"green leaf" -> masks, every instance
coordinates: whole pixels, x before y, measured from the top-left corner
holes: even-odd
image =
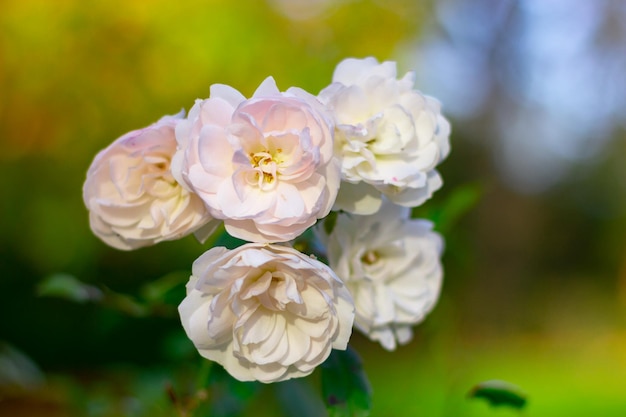
[[[171,292],[179,289],[185,285],[189,279],[189,272],[185,271],[186,272],[172,272],[158,279],[149,282],[141,288],[140,292],[142,299],[151,304],[158,303],[163,303]]]
[[[413,216],[416,217],[428,218],[436,224],[438,230],[444,234],[449,231],[462,217],[475,207],[483,194],[483,189],[480,183],[469,183],[456,188],[451,193],[443,202],[437,205],[429,204],[418,207],[413,210]]]
[[[73,276],[68,274],[61,273],[54,274],[45,278],[37,285],[36,292],[38,296],[58,297],[80,303],[84,303],[92,301],[100,301],[103,297],[103,292],[97,287],[85,284],[81,282]]]
[[[261,383],[254,381],[246,382],[240,381],[234,378],[221,366],[213,364],[210,369],[210,373],[208,376],[208,382],[212,395],[213,401],[209,415],[213,417],[235,417],[240,416],[248,403],[256,394],[261,387]]]
[[[293,248],[302,253],[311,256],[319,261],[328,265],[328,261],[325,247],[319,240],[314,228],[317,226],[313,226],[304,231],[300,236],[293,240]]]
[[[132,296],[127,294],[119,293],[113,291],[106,287],[103,287],[104,291],[104,296],[101,302],[102,305],[133,317],[146,317],[151,315],[154,311],[147,305],[139,301]]]
[[[186,279],[186,275],[175,273],[170,274],[143,287],[142,291],[143,299],[138,299],[131,295],[116,292],[104,286],[98,287],[83,283],[73,276],[68,274],[59,273],[47,277],[38,284],[36,290],[37,296],[48,297],[57,297],[79,303],[96,302],[103,306],[113,309],[134,317],[160,316],[171,317],[176,316],[176,306],[167,304],[166,296],[176,290],[185,288],[181,283]]]
[[[326,217],[323,222],[324,231],[325,231],[327,235],[330,235],[335,227],[338,215],[338,212],[334,211],[331,211]]]
[[[502,405],[520,409],[524,408],[527,402],[526,396],[519,387],[505,381],[495,380],[489,380],[476,385],[468,394],[470,398],[483,398],[489,402],[493,406],[498,406]]]
[[[353,349],[349,347],[344,351],[333,350],[328,358],[321,366],[322,391],[327,408],[330,417],[364,417],[369,416],[371,408],[371,387],[362,366],[361,359]]]
[[[219,228],[215,235],[213,235],[217,237],[210,239],[214,241],[212,247],[221,247],[219,246],[225,247],[229,249],[234,249],[248,243],[247,241],[231,236],[226,230],[219,232]]]
[[[317,417],[326,415],[325,409],[325,405],[317,391],[313,389],[306,378],[295,378],[273,384],[280,406],[285,416],[310,417]]]
[[[19,350],[6,342],[0,341],[0,391],[6,394],[9,389],[31,389],[42,386],[44,382],[44,374],[31,359]]]

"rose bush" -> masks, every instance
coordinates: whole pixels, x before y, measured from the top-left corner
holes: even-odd
[[[176,150],[175,127],[183,117],[182,113],[176,116],[166,116],[148,127],[127,133],[97,154],[88,170],[83,189],[84,202],[89,211],[90,226],[95,235],[112,247],[124,250],[129,250],[154,244],[161,241],[177,239],[195,231],[200,240],[208,236],[217,224],[212,218],[200,199],[179,185],[171,174],[170,161]]]
[[[381,194],[396,204],[408,207],[414,207],[420,205],[442,186],[442,181],[434,167],[448,154],[450,127],[446,119],[442,116],[438,102],[414,89],[414,74],[410,72],[400,79],[396,79],[396,63],[389,61],[380,64],[372,57],[363,59],[346,59],[336,67],[331,84],[320,92],[319,99],[333,111],[336,127],[336,154],[340,157],[342,166],[342,182],[335,208],[358,214],[371,214],[377,211],[381,204]]]
[[[340,181],[340,170],[338,162],[333,153],[333,126],[326,110],[315,97],[300,89],[291,88],[284,92],[279,91],[273,79],[269,77],[259,87],[249,100],[233,88],[223,85],[212,85],[209,99],[196,101],[187,118],[176,129],[178,148],[173,164],[173,171],[179,181],[202,198],[215,218],[223,219],[227,232],[236,237],[253,242],[282,242],[295,238],[319,219],[326,216],[334,204]]]
[[[432,225],[429,221],[409,219],[410,209],[395,205],[385,200],[380,210],[375,215],[363,216],[339,214],[331,234],[327,235],[322,227],[316,228],[326,246],[330,266],[344,282],[353,296],[356,310],[355,327],[388,350],[394,350],[397,344],[407,344],[412,338],[412,326],[422,321],[427,313],[432,310],[439,296],[443,274],[440,258],[443,247],[443,241],[439,234],[432,231]]]
[[[307,375],[327,358],[332,348],[346,349],[354,317],[354,309],[349,292],[328,266],[289,247],[249,243],[233,250],[218,247],[210,249],[194,262],[190,280],[187,285],[187,295],[179,307],[183,327],[201,355],[222,365],[233,376],[242,381],[257,380],[268,383]]]

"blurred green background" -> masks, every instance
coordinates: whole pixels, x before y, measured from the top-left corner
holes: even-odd
[[[200,362],[167,305],[145,318],[128,300],[117,300],[127,313],[93,303],[38,296],[36,287],[47,278],[61,273],[92,285],[143,298],[156,279],[185,276],[204,248],[190,237],[127,253],[110,249],[91,234],[81,194],[85,172],[96,152],[124,133],[193,106],[194,99],[207,97],[212,83],[230,84],[248,96],[267,75],[273,75],[281,89],[296,85],[315,94],[329,83],[335,66],[345,56],[398,60],[400,74],[415,69],[418,89],[441,100],[453,127],[451,156],[439,167],[446,185],[418,212],[439,219],[442,211],[478,196],[476,204],[463,215],[450,214],[440,228],[446,237],[444,292],[436,309],[416,331],[415,341],[391,354],[357,334],[352,337],[373,387],[373,416],[514,416],[520,413],[466,398],[477,382],[498,378],[517,384],[529,395],[525,416],[622,416],[626,414],[626,131],[626,6],[620,1],[369,0],[161,1],[0,0],[0,327],[0,416],[172,416],[190,388]],[[305,385],[296,384],[251,388],[242,415],[301,415],[281,406],[280,398],[292,396]],[[174,306],[185,291],[179,285],[166,293]],[[216,399],[229,395],[213,391]],[[228,413],[213,409],[212,416]]]

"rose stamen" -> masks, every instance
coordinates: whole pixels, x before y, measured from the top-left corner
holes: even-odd
[[[361,257],[361,261],[367,265],[371,265],[377,262],[380,258],[380,254],[374,250],[369,250]]]
[[[277,164],[273,155],[267,151],[262,151],[249,154],[251,164],[255,171],[255,181],[261,190],[269,190],[275,187],[278,175],[277,168]],[[277,152],[282,152],[282,149],[278,149]]]

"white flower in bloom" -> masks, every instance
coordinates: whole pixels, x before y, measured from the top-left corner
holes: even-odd
[[[408,207],[414,207],[424,203],[443,183],[435,167],[449,153],[450,125],[442,115],[439,102],[414,90],[414,74],[410,72],[400,79],[396,79],[396,63],[389,61],[379,64],[376,59],[370,57],[363,59],[347,58],[336,67],[333,77],[333,83],[320,92],[319,99],[334,112],[336,127],[336,153],[342,161],[342,182],[335,208],[358,214],[371,214],[377,211],[381,204],[381,193],[396,204]]]
[[[329,264],[350,290],[356,307],[355,326],[372,340],[379,341],[386,350],[394,350],[397,344],[407,344],[413,336],[411,326],[422,321],[427,313],[432,310],[438,298],[442,281],[442,267],[440,261],[443,244],[441,236],[433,231],[430,221],[409,219],[409,209],[384,201],[380,210],[374,215],[362,216],[340,213],[330,236],[325,233],[322,227],[316,228],[327,247]]]
[[[308,375],[329,356],[332,348],[345,350],[349,339],[354,318],[354,307],[349,292],[331,269],[322,263],[287,246],[250,243],[233,250],[218,247],[210,249],[194,262],[192,275],[187,287],[187,295],[179,307],[183,328],[202,356],[219,363],[233,376],[242,381],[257,380],[267,383]]]
[[[161,241],[177,239],[194,231],[201,241],[210,234],[218,223],[214,221],[200,199],[179,185],[170,172],[170,162],[176,150],[175,126],[183,117],[182,113],[176,116],[166,116],[148,127],[127,133],[96,155],[90,167],[83,188],[83,198],[90,215],[90,225],[94,233],[106,243],[118,249],[129,250],[151,245]]]
[[[215,218],[223,219],[227,231],[235,237],[254,242],[280,242],[292,240],[317,221],[328,214],[334,203],[340,183],[340,169],[338,160],[334,157],[332,119],[317,98],[300,89],[291,88],[284,92],[279,91],[273,79],[269,77],[258,88],[251,99],[246,100],[236,89],[223,85],[212,85],[209,99],[198,100],[189,113],[188,119],[176,128],[179,149],[172,164],[175,177],[202,198]]]

